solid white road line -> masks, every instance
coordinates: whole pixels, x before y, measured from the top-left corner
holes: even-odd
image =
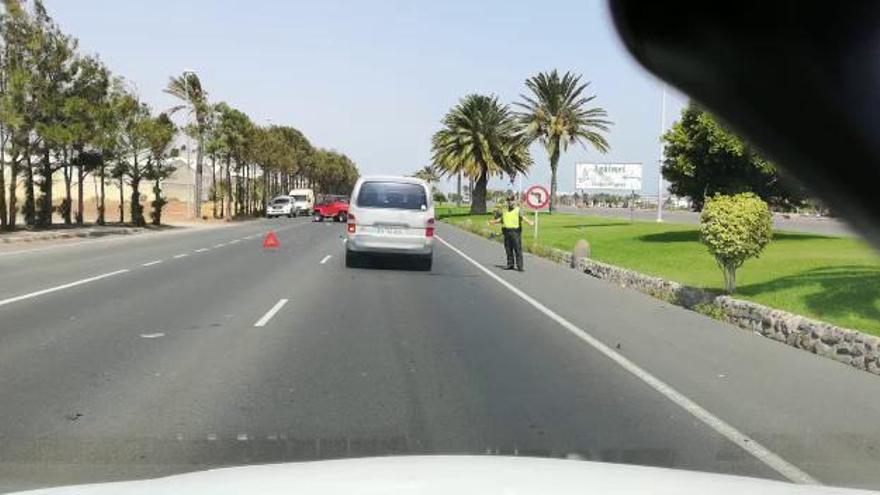
[[[435,235],[436,239],[487,275],[570,332],[610,359],[717,432],[792,482],[804,484],[820,484],[817,480],[716,416],[673,388],[582,329],[565,319],[501,277],[491,271],[445,240]]]
[[[175,255],[174,254],[173,258],[176,259],[182,258],[188,256],[188,254],[186,253],[183,253]]]
[[[142,264],[141,266],[145,267],[152,266],[157,264],[162,263],[162,260],[155,260],[153,261],[147,262]]]
[[[208,248],[199,248],[201,249],[196,249],[194,252],[198,253],[205,252],[209,250]]]
[[[333,256],[329,255],[326,255],[320,262],[320,264],[324,264]]]
[[[265,326],[268,322],[288,301],[288,299],[280,299],[275,305],[254,324],[254,327],[261,327]]]
[[[130,271],[127,269],[119,270],[92,277],[65,284],[50,288],[10,298],[2,300],[0,300],[0,306],[8,304],[54,292],[88,283]]]

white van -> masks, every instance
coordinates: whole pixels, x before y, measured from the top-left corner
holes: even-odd
[[[374,253],[413,256],[418,260],[420,269],[431,270],[435,219],[429,183],[416,178],[399,176],[369,176],[358,179],[352,192],[347,221],[346,266],[356,266],[361,256]]]
[[[298,216],[302,215],[309,216],[313,213],[315,200],[315,195],[313,189],[295,189],[290,191],[289,195],[293,201],[294,211],[294,215]]]

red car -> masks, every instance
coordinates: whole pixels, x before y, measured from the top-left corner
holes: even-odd
[[[349,204],[349,200],[347,196],[336,196],[328,195],[321,198],[314,208],[314,221],[320,222],[326,219],[332,219],[338,222],[344,222],[347,220]]]

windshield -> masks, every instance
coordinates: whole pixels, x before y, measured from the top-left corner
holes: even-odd
[[[866,126],[877,119],[878,105],[857,90],[880,91],[880,70],[857,70],[849,57],[831,57],[831,47],[848,46],[877,65],[880,35],[861,36],[839,23],[798,23],[798,13],[859,10],[858,25],[880,29],[879,2],[769,2],[755,14],[746,2],[640,2],[636,0],[207,1],[7,0],[0,3],[0,493],[53,486],[151,478],[232,467],[223,489],[259,494],[263,474],[287,463],[324,463],[328,480],[355,483],[354,493],[418,492],[417,469],[339,468],[325,461],[379,456],[384,467],[406,456],[431,471],[438,457],[478,456],[478,466],[456,468],[449,478],[490,477],[474,491],[526,494],[564,491],[552,485],[507,487],[508,473],[573,465],[583,469],[582,493],[613,492],[619,479],[640,480],[646,466],[666,484],[643,491],[688,494],[674,483],[697,476],[708,488],[717,474],[808,484],[880,489],[880,255],[859,229],[872,229],[861,199],[880,184],[861,154],[880,148],[880,125],[857,129],[842,117],[856,111]],[[827,81],[836,97],[782,99],[773,91],[757,104],[748,100],[781,79],[794,97],[814,87],[805,75]],[[779,138],[790,120],[764,121],[771,111],[802,123],[809,139]],[[766,35],[813,37],[812,56]],[[762,46],[749,59],[725,48],[732,38]],[[715,6],[730,19],[728,32],[701,22]],[[384,490],[355,482],[382,474],[402,478]],[[822,161],[835,187],[808,189]],[[650,37],[615,27],[625,10]],[[145,492],[183,493],[212,489],[167,487]],[[723,88],[729,98],[707,98],[711,85]],[[831,146],[846,135],[860,146]],[[698,32],[707,43],[679,42]],[[699,51],[706,65],[687,62]],[[293,475],[287,492],[300,493]]]
[[[361,185],[357,201],[358,206],[363,207],[419,210],[427,207],[427,199],[425,189],[418,184],[391,182],[366,182]]]

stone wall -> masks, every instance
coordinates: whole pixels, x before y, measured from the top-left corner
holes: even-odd
[[[696,288],[586,258],[577,258],[571,253],[558,249],[537,245],[524,246],[529,252],[576,269],[588,275],[615,283],[623,287],[631,288],[674,304],[699,311],[791,346],[880,375],[880,338],[773,308]],[[457,226],[491,239],[497,238],[487,230],[469,224]]]
[[[770,308],[754,303],[726,296],[715,297],[714,303],[721,308],[728,321],[746,329],[751,330],[778,341],[876,374],[880,374],[880,338],[865,334],[855,330],[847,329],[787,312]]]

